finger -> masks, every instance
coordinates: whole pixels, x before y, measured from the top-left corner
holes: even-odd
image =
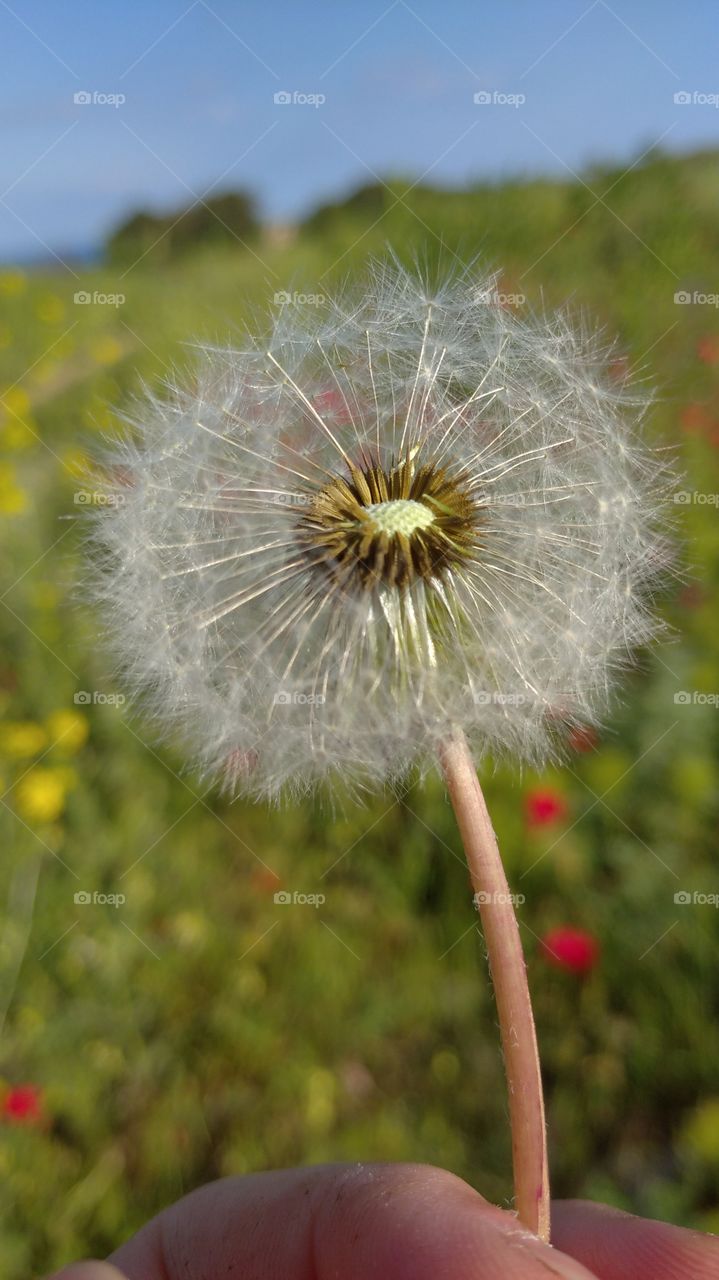
[[[552,1205],[552,1241],[562,1250],[590,1267],[601,1280],[689,1280],[719,1280],[719,1238],[664,1223],[643,1219],[603,1205],[582,1201],[562,1201]]]
[[[233,1275],[248,1280],[334,1280],[437,1280],[437,1276],[451,1276],[455,1280],[594,1280],[584,1266],[542,1242],[519,1225],[514,1216],[486,1203],[470,1186],[445,1171],[421,1165],[334,1165],[232,1178],[201,1188],[160,1215],[110,1258],[130,1280],[209,1280]]]

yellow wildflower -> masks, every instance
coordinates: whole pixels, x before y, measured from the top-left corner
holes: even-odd
[[[65,315],[65,307],[61,298],[53,294],[45,294],[37,301],[35,312],[38,319],[47,324],[57,324],[61,323]]]
[[[47,734],[42,725],[29,721],[16,721],[0,725],[0,754],[16,759],[23,759],[37,754],[43,750],[47,744]]]
[[[32,420],[13,417],[7,419],[0,428],[0,444],[5,448],[12,450],[23,450],[34,446],[39,443],[39,433],[35,424]]]
[[[685,1123],[682,1136],[684,1145],[690,1152],[708,1165],[719,1165],[719,1097],[709,1097],[702,1100],[693,1110]]]
[[[57,607],[59,600],[59,594],[57,586],[53,583],[46,581],[38,581],[30,590],[30,597],[34,605],[40,609],[53,609]]]
[[[19,386],[13,386],[4,391],[0,399],[0,407],[10,416],[16,415],[22,418],[29,413],[31,406],[31,401],[28,392],[23,388]]]
[[[64,809],[68,781],[63,770],[39,766],[32,769],[20,779],[15,790],[16,805],[21,816],[30,822],[51,822],[59,818]]]
[[[46,723],[51,742],[60,751],[71,754],[79,750],[84,744],[87,738],[89,730],[87,719],[80,711],[68,708],[55,710],[47,718]]]
[[[21,293],[25,290],[27,282],[26,277],[23,272],[17,269],[10,269],[0,273],[0,294],[7,296],[15,296]]]
[[[0,515],[15,515],[24,512],[28,504],[28,496],[25,490],[20,487],[17,482],[15,470],[10,464],[0,462]]]
[[[91,343],[90,352],[93,359],[96,363],[103,365],[115,364],[123,356],[123,348],[118,339],[110,335],[105,335],[96,339]]]

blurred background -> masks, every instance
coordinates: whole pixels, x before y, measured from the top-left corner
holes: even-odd
[[[78,0],[69,15],[45,0],[1,2],[0,183],[0,900],[4,906],[0,942],[0,1270],[10,1280],[113,1248],[161,1206],[202,1182],[225,1174],[324,1160],[423,1160],[448,1167],[501,1205],[511,1198],[507,1105],[491,989],[455,827],[438,780],[337,813],[320,800],[274,811],[227,801],[200,787],[115,685],[90,612],[76,601],[84,572],[80,547],[83,510],[97,499],[84,478],[85,462],[137,390],[191,364],[194,339],[231,339],[255,308],[310,305],[384,247],[447,267],[476,255],[501,271],[501,304],[517,309],[570,302],[618,337],[614,366],[657,388],[649,433],[676,448],[681,476],[674,499],[686,570],[661,604],[676,638],[640,660],[606,732],[575,734],[569,766],[537,775],[487,769],[486,789],[519,908],[543,1059],[555,1194],[601,1198],[636,1212],[719,1231],[719,875],[715,867],[719,674],[715,595],[719,564],[719,86],[714,5],[570,0],[494,5],[369,0],[364,6],[171,0],[109,8]]]

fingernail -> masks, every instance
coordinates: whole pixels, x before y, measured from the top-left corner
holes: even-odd
[[[529,1232],[513,1232],[507,1239],[528,1254],[531,1258],[533,1275],[540,1265],[548,1280],[555,1276],[559,1280],[596,1280],[594,1274],[577,1261],[567,1255],[556,1250],[552,1245],[543,1242],[537,1237]]]

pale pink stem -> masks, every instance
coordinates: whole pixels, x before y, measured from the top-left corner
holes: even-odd
[[[456,731],[441,744],[439,756],[465,850],[472,883],[477,896],[499,1019],[508,1091],[513,1157],[515,1207],[520,1221],[543,1240],[549,1239],[549,1188],[544,1105],[536,1034],[518,925],[496,838],[465,735]]]

